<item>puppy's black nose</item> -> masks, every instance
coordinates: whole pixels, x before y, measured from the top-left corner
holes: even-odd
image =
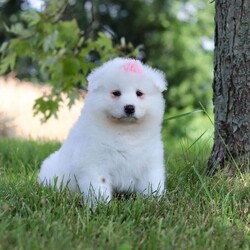
[[[126,105],[125,107],[124,105],[124,110],[127,115],[133,115],[135,112],[135,106],[133,105]]]

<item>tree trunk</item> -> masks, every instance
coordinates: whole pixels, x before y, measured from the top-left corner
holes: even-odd
[[[215,0],[215,6],[216,10],[215,19],[215,47],[214,66],[213,97],[215,120],[214,145],[208,163],[208,171],[213,173],[218,169],[228,169],[230,173],[234,173],[236,169],[245,170],[249,170],[250,154],[250,0]]]

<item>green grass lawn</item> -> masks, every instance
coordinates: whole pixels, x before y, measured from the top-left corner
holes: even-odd
[[[206,163],[210,150],[208,143],[199,141],[189,148],[192,143],[172,144],[166,145],[166,163],[168,171],[167,186],[167,196],[159,200],[152,198],[131,197],[127,199],[115,199],[109,204],[100,205],[94,212],[83,206],[79,196],[72,197],[68,191],[57,192],[51,189],[42,187],[37,184],[37,174],[42,160],[60,146],[56,143],[44,143],[40,142],[0,139],[0,249],[121,249],[125,250],[132,249],[221,249],[250,249],[250,177],[239,175],[232,180],[219,175],[211,178],[204,174]]]

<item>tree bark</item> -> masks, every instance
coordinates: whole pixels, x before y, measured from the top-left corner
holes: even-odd
[[[250,0],[215,0],[215,6],[216,10],[215,19],[215,44],[214,67],[213,97],[215,120],[214,145],[208,163],[208,170],[210,173],[220,169],[228,169],[230,173],[234,173],[236,169],[245,170],[249,170],[250,148]]]

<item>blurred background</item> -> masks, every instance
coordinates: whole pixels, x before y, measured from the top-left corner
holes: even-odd
[[[76,20],[79,27],[82,31],[87,32],[89,37],[94,37],[101,31],[111,39],[114,44],[132,44],[137,51],[136,57],[144,62],[165,72],[168,80],[168,90],[164,93],[166,100],[166,112],[163,132],[167,137],[178,138],[187,138],[195,140],[205,133],[204,136],[211,137],[212,133],[212,125],[207,116],[204,112],[194,112],[204,108],[212,120],[212,88],[213,66],[213,54],[214,44],[213,40],[214,26],[214,4],[206,0],[182,0],[178,1],[170,0],[98,0],[92,1],[68,0],[60,16],[60,20]],[[63,141],[67,135],[68,131],[79,115],[84,102],[84,95],[69,109],[63,100],[58,117],[52,117],[45,123],[41,124],[39,115],[34,117],[33,107],[35,100],[45,93],[50,91],[50,76],[38,68],[39,53],[36,60],[25,56],[16,59],[16,65],[14,70],[9,69],[4,75],[0,76],[0,136],[16,136],[26,138],[54,139]],[[47,1],[37,0],[0,0],[0,45],[14,38],[16,35],[6,30],[17,23],[22,24],[23,20],[20,18],[24,12],[30,9],[34,9],[39,12],[46,12],[48,2],[61,2],[56,0]],[[177,116],[189,112],[193,114],[169,120],[169,117]]]

